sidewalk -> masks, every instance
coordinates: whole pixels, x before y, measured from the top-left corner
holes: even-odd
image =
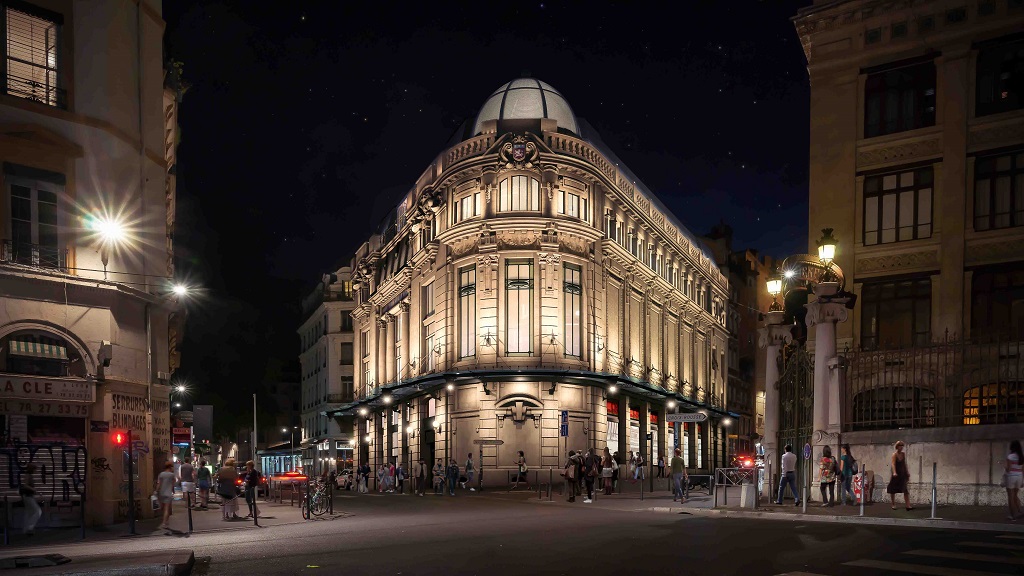
[[[136,536],[130,536],[127,522],[106,526],[86,527],[84,543],[129,538],[142,538],[151,537],[166,538],[170,536],[188,537],[188,512],[180,493],[176,493],[170,521],[171,532],[158,529],[160,518],[141,519],[136,522]],[[34,536],[28,536],[15,529],[10,532],[10,545],[0,547],[0,556],[4,556],[4,549],[23,548],[29,547],[41,549],[47,546],[71,544],[82,541],[79,527],[52,529],[38,529]],[[251,529],[255,528],[252,518],[222,521],[220,505],[210,502],[208,510],[192,510],[193,533],[203,533]],[[287,500],[282,504],[260,500],[258,504],[260,512],[259,523],[263,528],[304,522],[298,505],[290,506]],[[238,513],[244,517],[247,512],[245,501],[240,498]],[[346,515],[340,511],[336,500],[336,517]],[[147,499],[144,505],[150,505]]]

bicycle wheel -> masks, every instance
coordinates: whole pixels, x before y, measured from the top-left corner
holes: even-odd
[[[328,496],[325,491],[318,493],[316,499],[314,500],[314,504],[313,513],[319,516],[327,512],[329,508],[328,504]]]

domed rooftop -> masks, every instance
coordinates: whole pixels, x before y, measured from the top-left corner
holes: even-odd
[[[526,119],[536,119],[547,118],[556,120],[560,129],[564,129],[578,135],[579,130],[576,118],[564,97],[550,85],[532,78],[519,78],[500,87],[489,96],[482,107],[476,119],[473,134],[482,133],[482,123],[489,120]]]

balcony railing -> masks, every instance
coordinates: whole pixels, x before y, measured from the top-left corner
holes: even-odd
[[[7,94],[63,109],[67,108],[67,91],[52,84],[14,75],[8,72],[6,79],[5,90]],[[57,74],[51,70],[46,70],[46,75]]]
[[[893,350],[845,351],[845,384],[844,429],[859,430],[958,426],[966,425],[1019,423],[1024,422],[1024,341],[1018,339],[984,342],[947,338],[940,342],[910,348]]]
[[[0,262],[6,262],[59,270],[63,272],[67,272],[68,251],[57,248],[3,239],[0,243]]]

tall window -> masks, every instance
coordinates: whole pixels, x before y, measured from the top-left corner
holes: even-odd
[[[23,176],[18,174],[31,175],[32,170],[5,164],[4,176],[7,182],[10,201],[10,222],[11,238],[9,246],[4,246],[4,253],[0,254],[0,258],[24,264],[63,269],[66,265],[64,250],[60,250],[58,228],[58,195],[63,189],[63,185],[56,182],[64,177],[56,174],[46,174],[53,182]]]
[[[563,305],[565,345],[565,355],[580,358],[581,354],[582,335],[581,330],[582,296],[581,266],[565,263],[564,268],[564,279],[563,283],[564,301]]]
[[[435,338],[429,325],[424,327],[424,346],[422,356],[426,361],[425,363],[428,372],[433,372],[436,368],[436,363],[437,355],[436,351]]]
[[[1011,227],[1024,225],[1024,152],[1017,151],[1006,154],[977,158],[975,166],[975,208],[974,225],[976,231]]]
[[[1024,335],[1024,268],[1017,268],[982,271],[978,270],[974,272],[972,280],[972,305],[971,310],[972,334],[974,338],[996,338],[1020,340]]]
[[[630,251],[636,258],[640,259],[640,245],[639,236],[635,228],[631,228],[629,232]]]
[[[422,317],[425,319],[434,313],[434,292],[433,281],[432,281],[422,286],[421,299],[421,303],[420,308],[422,312]]]
[[[35,101],[46,105],[66,108],[65,91],[59,88],[59,54],[60,44],[59,33],[63,20],[60,15],[18,2],[17,8],[0,5],[5,23],[3,50],[6,69],[5,92],[10,95]]]
[[[479,192],[474,192],[463,197],[455,202],[453,208],[453,225],[466,219],[482,215],[481,196]]]
[[[474,265],[460,269],[459,274],[459,354],[460,358],[475,356],[476,336],[476,271]]]
[[[930,342],[931,282],[930,278],[893,282],[864,284],[862,294],[862,311],[861,344],[864,349],[894,348],[926,345]]]
[[[339,362],[343,365],[353,365],[353,343],[341,343],[340,346]]]
[[[614,241],[618,241],[617,233],[618,229],[618,223],[613,212],[607,210],[606,215],[606,234],[608,238]]]
[[[351,315],[349,311],[345,310],[340,313],[340,327],[341,331],[346,332],[351,332],[353,329],[353,324]]]
[[[571,188],[567,190],[563,188],[560,192],[559,207],[559,213],[569,216],[582,219],[586,219],[588,214],[588,200],[582,192]]]
[[[394,325],[394,347],[395,369],[395,379],[402,379],[403,369],[403,360],[401,352],[401,343],[403,328],[403,318],[404,314],[400,313],[395,316]]]
[[[506,353],[510,355],[516,354],[527,355],[532,353],[533,334],[532,325],[533,267],[532,260],[506,260]]]
[[[871,74],[867,77],[865,89],[865,137],[871,137],[911,130],[935,125],[936,101],[936,75],[934,61],[920,64],[900,67]]]
[[[864,182],[864,245],[871,245],[926,238],[932,235],[932,201],[933,171],[931,166],[914,170],[868,177]]]
[[[370,346],[369,331],[362,331],[360,338],[360,344],[362,355],[362,362],[363,384],[365,387],[371,382],[370,363]]]
[[[648,244],[647,250],[649,258],[648,263],[650,269],[657,272],[657,254],[655,248],[653,244]]]
[[[977,61],[976,98],[976,116],[982,116],[1016,110],[1024,108],[1024,38],[1016,37],[1011,41],[1001,40],[994,44],[980,50]]]
[[[525,176],[512,176],[501,181],[499,185],[499,211],[535,211],[540,209],[539,192],[539,180]]]

